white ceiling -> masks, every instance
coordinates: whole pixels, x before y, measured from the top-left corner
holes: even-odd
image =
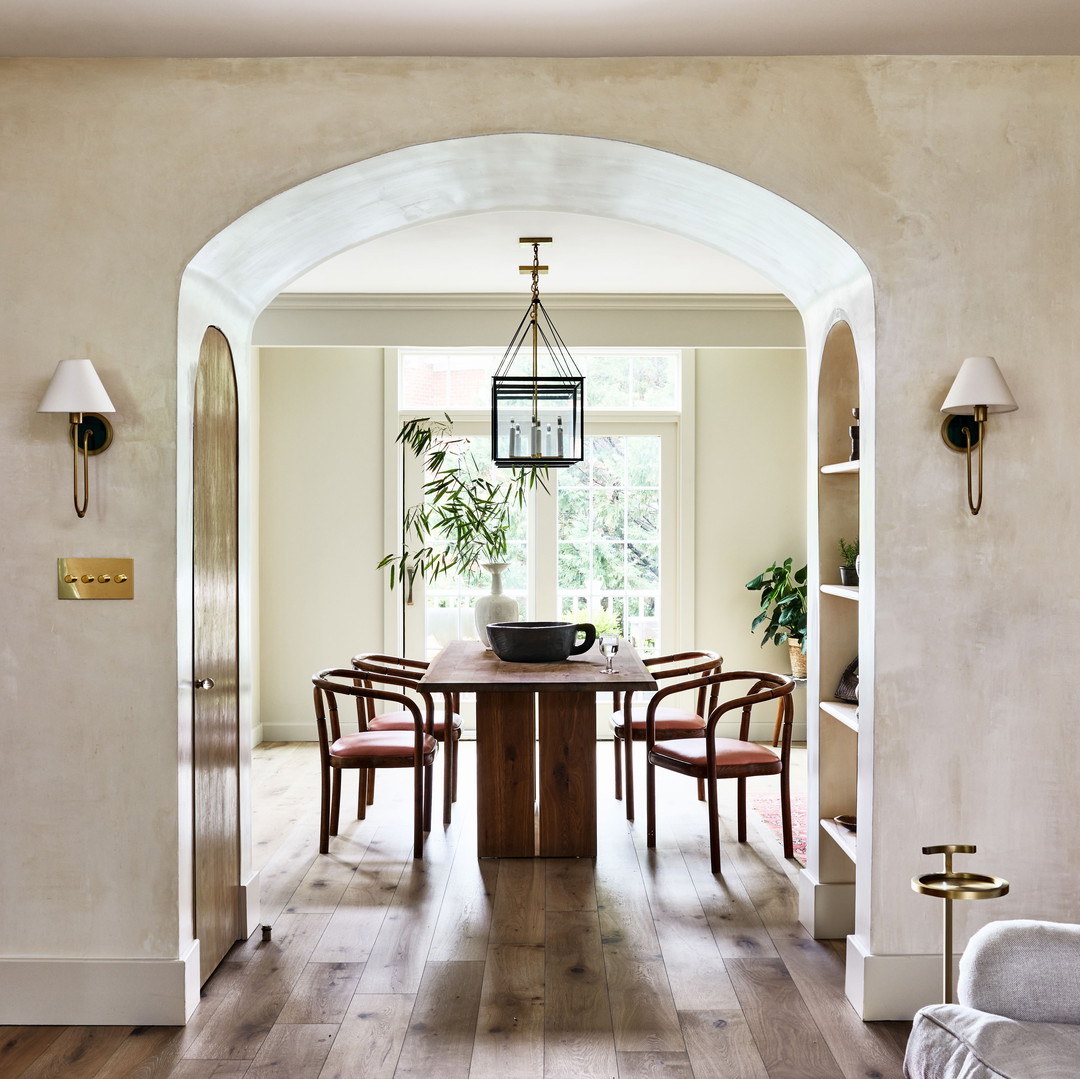
[[[1080,4],[1075,0],[545,0],[540,4],[507,0],[250,0],[4,0],[0,5],[0,56],[152,56],[203,57],[423,55],[488,56],[797,55],[846,54],[1080,54]]]
[[[546,0],[540,5],[505,0],[159,0],[0,0],[0,55],[73,57],[465,56],[549,56],[927,54],[1080,55],[1080,0]],[[552,235],[556,241],[547,258],[553,271],[542,283],[542,293],[605,292],[652,293],[770,293],[776,287],[722,253],[653,229],[573,214],[499,213],[435,222],[380,238],[326,262],[290,285],[289,292],[519,292],[527,285],[517,273],[519,235]]]
[[[540,246],[540,262],[550,268],[540,279],[541,296],[552,293],[777,293],[777,287],[740,262],[701,244],[650,227],[579,214],[538,211],[488,213],[456,217],[411,227],[368,242],[329,260],[290,284],[288,292],[343,293],[528,293],[529,279],[518,267],[532,262],[532,248],[518,244],[519,237],[551,236],[553,243]]]

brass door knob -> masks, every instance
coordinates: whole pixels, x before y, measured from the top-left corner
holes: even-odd
[[[207,678],[203,679],[199,679],[194,682],[195,688],[208,690],[214,688],[215,683],[212,678]]]

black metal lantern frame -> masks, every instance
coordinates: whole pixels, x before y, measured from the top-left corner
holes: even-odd
[[[492,457],[495,466],[557,468],[570,466],[584,459],[584,380],[539,297],[538,274],[547,270],[538,263],[538,245],[551,239],[524,239],[520,242],[533,244],[533,265],[520,270],[532,273],[532,294],[530,303],[492,379]],[[531,362],[530,373],[513,373],[524,349]],[[541,367],[541,349],[544,356],[543,371]]]

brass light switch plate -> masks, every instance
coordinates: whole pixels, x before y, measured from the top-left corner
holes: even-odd
[[[61,558],[57,560],[58,599],[134,599],[134,560],[130,558]]]

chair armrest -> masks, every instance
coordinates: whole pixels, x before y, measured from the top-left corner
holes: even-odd
[[[1022,1021],[1080,1024],[1080,925],[1031,920],[1004,920],[986,925],[972,936],[961,958],[957,997],[962,1004],[987,1012]]]

